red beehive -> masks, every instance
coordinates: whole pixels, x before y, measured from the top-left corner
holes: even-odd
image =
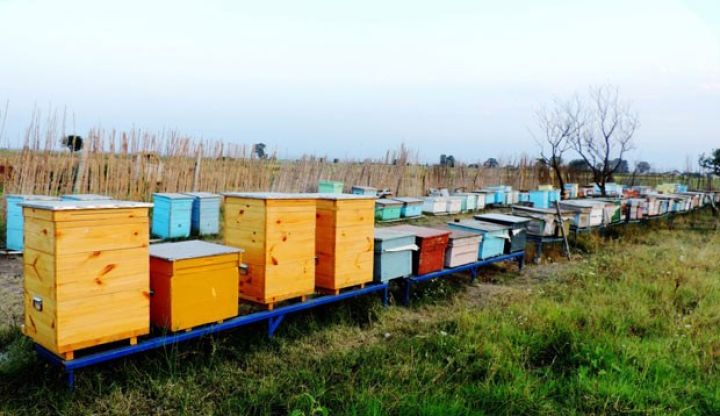
[[[416,243],[419,249],[413,253],[413,274],[420,275],[442,270],[444,266],[445,254],[449,239],[450,231],[409,225],[401,225],[388,228],[397,231],[401,231],[414,234],[416,237]]]

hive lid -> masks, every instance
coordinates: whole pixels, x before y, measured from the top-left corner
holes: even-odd
[[[180,193],[155,193],[154,192],[153,197],[158,197],[170,199],[174,199],[183,200],[191,199],[193,198],[189,195]]]
[[[438,226],[438,230],[439,229],[445,230],[450,232],[450,238],[451,240],[455,239],[474,238],[480,237],[480,235],[472,232],[454,229],[451,228],[447,225],[441,225],[443,226]]]
[[[220,199],[221,195],[208,192],[187,192],[183,194],[185,195],[192,196],[192,197],[202,199]]]
[[[463,221],[447,223],[450,225],[453,225],[475,230],[482,231],[501,231],[510,229],[510,226],[506,225],[476,220],[461,220]]]
[[[394,230],[386,228],[377,228],[374,232],[374,239],[380,241],[398,239],[398,238],[415,237],[415,234],[410,232]]]
[[[398,231],[411,233],[418,237],[425,238],[442,236],[451,234],[449,230],[445,230],[432,228],[409,225],[397,225],[399,226],[390,227],[386,228],[394,231]]]
[[[378,198],[373,195],[346,194],[344,193],[318,193],[314,194],[317,199],[328,200],[374,200]]]
[[[375,201],[376,205],[387,206],[393,206],[402,205],[402,202],[400,201],[389,199],[380,199]]]
[[[42,209],[53,211],[75,210],[92,209],[110,209],[133,208],[149,208],[154,205],[151,203],[128,201],[106,200],[80,201],[69,200],[61,201],[25,201],[18,204],[23,207]]]
[[[317,199],[317,193],[291,193],[269,192],[227,192],[222,194],[223,196],[249,199],[270,200],[312,200]]]
[[[483,214],[475,215],[474,218],[482,221],[497,222],[513,224],[522,224],[531,221],[527,218],[505,214],[489,213],[491,214]]]
[[[96,194],[66,194],[61,197],[67,200],[85,201],[102,200],[112,200],[111,196]]]
[[[355,189],[368,190],[373,191],[377,191],[377,188],[368,186],[353,185],[352,188]]]
[[[5,197],[10,198],[16,198],[21,199],[27,201],[57,201],[60,199],[54,196],[40,195],[24,194],[10,194]]]
[[[169,243],[151,244],[149,247],[149,256],[171,261],[222,255],[227,254],[240,253],[244,251],[243,249],[197,240],[192,241],[174,242]]]
[[[423,201],[422,199],[413,197],[396,197],[391,199],[401,202],[405,204],[410,203],[422,203]]]

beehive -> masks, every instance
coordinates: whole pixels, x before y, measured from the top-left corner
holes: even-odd
[[[386,229],[393,231],[411,233],[415,235],[418,250],[413,252],[413,273],[417,275],[421,275],[441,270],[444,265],[445,252],[447,247],[450,231],[409,225],[399,225],[401,226],[390,227]]]
[[[193,200],[192,196],[176,193],[154,193],[153,198],[154,204],[152,222],[152,234],[163,239],[189,237],[191,228],[191,213]]]
[[[380,282],[385,282],[397,278],[412,276],[412,253],[419,248],[415,243],[416,236],[412,233],[400,231],[396,231],[386,228],[375,229],[374,262],[374,280]]]
[[[563,210],[561,213],[563,221],[563,229],[559,227],[556,209],[543,209],[520,206],[512,206],[512,215],[526,217],[531,221],[527,224],[527,231],[529,235],[544,237],[561,237],[564,229],[566,235],[568,235],[570,223],[573,216],[571,212]]]
[[[505,253],[511,253],[525,250],[525,248],[527,237],[527,229],[530,219],[523,217],[504,214],[491,213],[487,214],[476,215],[475,219],[482,221],[505,225],[510,227],[510,239],[506,241],[505,248]]]
[[[191,234],[201,236],[219,234],[219,221],[221,201],[222,197],[216,194],[205,192],[190,192],[185,194],[193,197],[191,213]]]
[[[67,195],[62,195],[61,199],[71,201],[90,201],[107,200],[111,200],[112,198],[106,195],[94,194],[65,194]]]
[[[72,359],[74,350],[125,339],[133,343],[137,336],[149,333],[149,314],[148,209],[151,204],[122,201],[76,201],[34,202],[23,202],[25,225],[24,285],[25,317],[24,332],[45,348],[68,359]]]
[[[422,212],[423,200],[418,198],[406,197],[398,197],[393,199],[402,203],[401,214],[401,218],[411,218],[421,216]]]
[[[401,215],[403,204],[399,201],[388,199],[380,199],[375,201],[375,205],[374,214],[376,220],[381,221],[391,221],[399,219]]]
[[[447,214],[448,197],[438,196],[430,196],[424,198],[422,209],[423,212],[434,215],[438,215]]]
[[[467,231],[477,233],[483,235],[478,252],[478,259],[482,260],[498,256],[503,254],[505,247],[505,243],[510,237],[510,227],[505,225],[498,224],[475,220],[464,220],[462,221],[448,223],[448,226],[452,229]]]
[[[254,302],[271,305],[279,301],[313,294],[315,286],[315,274],[316,194],[252,193],[226,193],[225,197],[224,234],[226,245],[244,249],[244,263],[248,265],[247,274],[241,274],[239,293],[240,298]]]
[[[478,260],[479,245],[482,239],[482,235],[475,233],[449,229],[450,233],[448,244],[445,255],[445,267],[450,268],[472,263]]]
[[[172,331],[187,329],[233,317],[238,314],[238,297],[239,269],[242,259],[241,249],[200,241],[186,241],[174,243],[154,244],[150,246],[150,285],[152,292],[150,310],[151,321],[155,326]]]
[[[475,211],[477,207],[477,195],[472,193],[453,193],[452,196],[462,198],[461,203],[461,212]]]
[[[317,201],[317,217],[315,244],[317,259],[315,275],[315,287],[325,291],[336,292],[343,288],[367,283],[373,281],[374,213],[375,196],[364,195],[334,194],[319,194]]]
[[[318,184],[318,193],[342,193],[344,185],[343,182],[332,181],[328,180],[320,180]]]
[[[363,195],[376,196],[377,194],[377,188],[365,186],[353,186],[351,189],[351,193],[354,194],[359,195]]]
[[[24,225],[22,207],[19,205],[24,201],[48,201],[59,200],[55,197],[38,195],[7,195],[6,200],[6,248],[9,250],[22,251],[24,246],[23,241],[23,231]]]

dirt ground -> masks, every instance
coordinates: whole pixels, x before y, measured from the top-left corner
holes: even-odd
[[[2,255],[0,258],[0,327],[6,326],[17,325],[21,324],[22,314],[23,293],[22,284],[22,257],[18,256],[6,256]]]

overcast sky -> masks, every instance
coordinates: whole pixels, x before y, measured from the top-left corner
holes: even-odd
[[[84,134],[90,127],[159,129],[172,128],[193,136],[244,143],[264,142],[286,157],[308,153],[357,158],[376,157],[404,142],[430,161],[445,152],[468,162],[537,151],[531,135],[534,108],[595,84],[615,83],[640,114],[641,125],[631,160],[646,159],[659,168],[683,167],[687,158],[720,146],[720,0],[482,0],[404,1],[380,0],[346,1],[104,1],[0,0],[0,102],[10,100],[5,137],[18,142],[34,107],[65,106],[74,114],[77,133]]]

